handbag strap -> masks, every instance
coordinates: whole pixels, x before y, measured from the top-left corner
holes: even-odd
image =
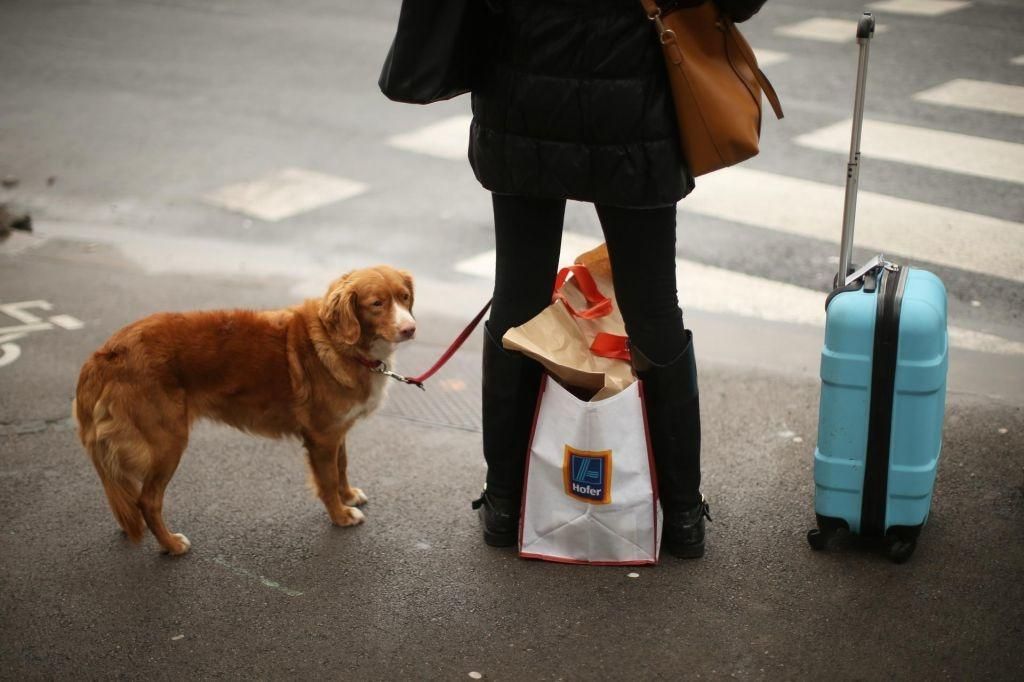
[[[782,119],[784,115],[779,98],[773,86],[758,65],[755,54],[743,38],[732,20],[719,10],[719,24],[739,49],[778,119]],[[659,39],[663,46],[674,42],[678,50],[675,32],[664,26],[661,9],[654,0],[639,0],[648,18],[655,23],[659,34]]]
[[[556,278],[554,286],[553,301],[558,300],[562,302],[571,315],[583,319],[594,319],[606,316],[612,312],[612,301],[600,292],[591,274],[584,265],[573,265],[560,270]],[[582,310],[576,310],[570,303],[561,290],[570,274],[573,275],[574,281],[578,289],[584,296],[589,306]]]
[[[773,86],[757,63],[756,57],[749,45],[739,32],[734,23],[731,19],[723,15],[719,18],[727,34],[731,34],[734,43],[739,49],[741,54],[749,66],[778,119],[783,119],[784,115],[779,98]]]

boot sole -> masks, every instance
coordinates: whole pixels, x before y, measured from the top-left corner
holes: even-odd
[[[689,559],[702,558],[705,553],[705,545],[703,541],[698,544],[685,545],[676,547],[665,545],[663,548],[667,553],[676,558]]]
[[[497,533],[489,531],[485,529],[483,533],[484,540],[487,545],[494,547],[509,547],[515,545],[517,541],[517,533]]]

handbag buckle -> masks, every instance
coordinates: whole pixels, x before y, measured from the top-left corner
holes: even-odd
[[[662,19],[661,9],[657,7],[648,15],[648,19],[654,23],[660,39],[663,45],[670,42],[674,42],[676,37],[674,31],[666,27]]]

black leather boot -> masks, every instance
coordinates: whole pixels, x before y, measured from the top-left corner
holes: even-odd
[[[662,549],[672,555],[679,558],[698,558],[704,555],[705,524],[704,519],[711,520],[709,504],[702,497],[699,503],[687,509],[664,513],[662,543]]]
[[[540,364],[520,353],[505,351],[485,323],[484,331],[482,401],[483,443],[484,456],[488,467],[485,491],[472,507],[479,510],[484,529],[484,541],[491,546],[512,546],[517,540],[521,497],[528,445],[543,371]]]
[[[480,497],[472,502],[472,508],[478,510],[483,528],[484,543],[496,547],[506,547],[514,545],[517,541],[520,512],[520,499],[495,497],[484,490]]]
[[[632,345],[631,352],[634,368],[643,385],[645,404],[664,517],[662,548],[674,556],[692,558],[704,556],[704,518],[710,519],[708,506],[700,492],[700,421],[696,366],[691,332],[686,329],[686,344],[683,352],[668,364],[660,365],[650,361],[638,347]]]

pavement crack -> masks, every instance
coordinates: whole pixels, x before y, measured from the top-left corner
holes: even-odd
[[[51,418],[15,420],[11,421],[0,421],[0,436],[16,436],[36,434],[51,431],[60,432],[74,430],[75,424],[71,417],[66,416]]]

